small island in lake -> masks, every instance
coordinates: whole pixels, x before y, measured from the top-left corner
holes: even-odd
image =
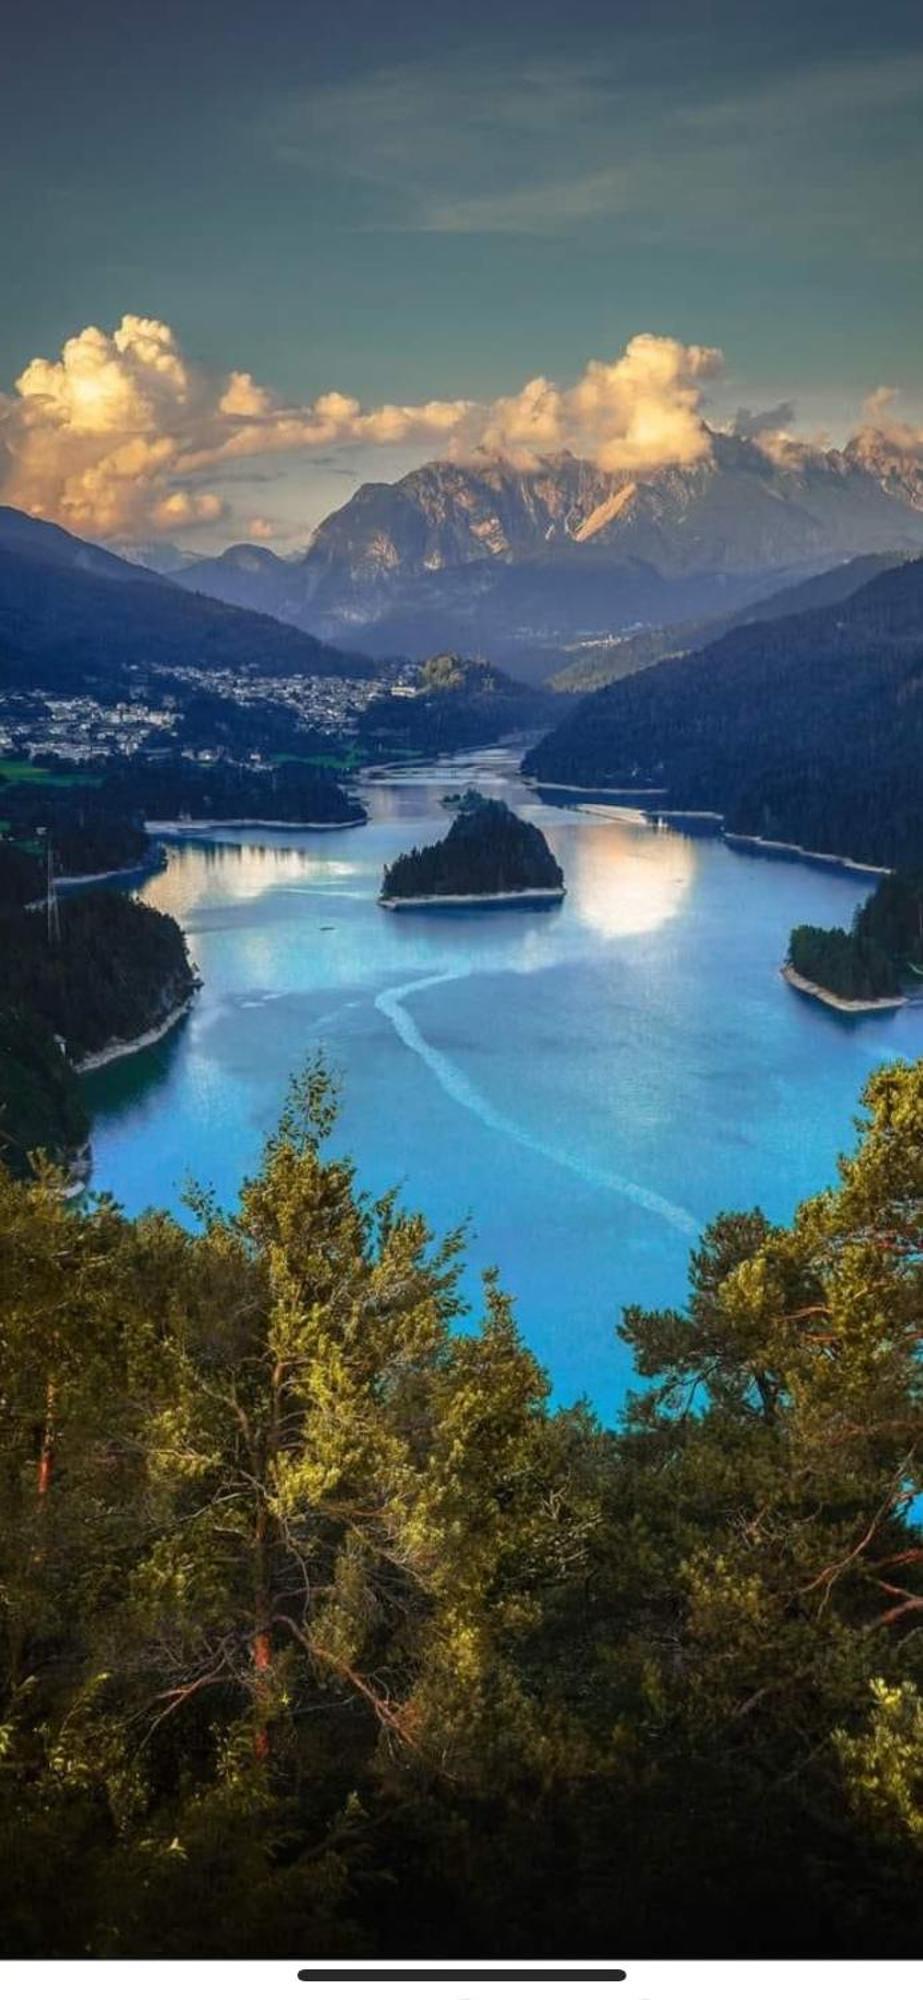
[[[905,982],[923,979],[923,870],[899,870],[884,876],[869,899],[857,911],[850,930],[801,925],[792,932],[783,975],[791,985],[841,1012],[861,1012],[893,1009],[905,1003]]]
[[[488,799],[471,789],[462,796],[455,819],[443,840],[423,849],[400,855],[384,872],[380,901],[387,908],[489,901],[542,903],[565,896],[563,873],[539,827],[519,818],[505,803]]]

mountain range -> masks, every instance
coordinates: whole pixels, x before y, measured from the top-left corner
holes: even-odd
[[[373,654],[422,656],[445,648],[489,656],[537,680],[559,668],[566,648],[580,640],[608,638],[641,627],[730,615],[772,589],[862,553],[923,550],[923,475],[918,464],[874,431],[861,432],[843,451],[711,431],[702,458],[643,474],[608,472],[565,451],[521,469],[503,458],[432,462],[393,483],[367,483],[320,524],[304,557],[285,561],[267,549],[240,545],[171,573],[174,582],[310,629],[334,644],[358,645]]]
[[[596,788],[663,788],[663,809],[718,811],[730,830],[888,866],[919,861],[923,839],[923,560],[886,569],[839,602],[739,626],[699,651],[662,661],[587,696],[524,758],[524,772],[538,781]]]

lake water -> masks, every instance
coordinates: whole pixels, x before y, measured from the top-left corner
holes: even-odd
[[[699,1227],[721,1208],[761,1203],[773,1220],[787,1221],[799,1199],[831,1181],[838,1152],[850,1144],[860,1085],[878,1062],[923,1056],[923,1008],[850,1021],[794,994],[777,974],[793,922],[847,923],[870,878],[732,852],[724,844],[539,801],[518,781],[510,754],[499,752],[367,785],[368,826],[343,832],[276,834],[252,829],[172,844],[168,868],[144,886],[144,898],[182,923],[205,982],[191,1015],[160,1044],[88,1078],[97,1188],[110,1188],[131,1214],[152,1203],[180,1210],[183,1183],[190,1174],[230,1202],[279,1112],[289,1076],[319,1047],[343,1081],[339,1144],[356,1159],[361,1184],[375,1193],[397,1182],[439,1229],[471,1217],[468,1297],[476,1310],[479,1270],[494,1263],[517,1300],[518,1323],[564,1401],[586,1392],[607,1420],[616,1414],[630,1376],[630,1359],[614,1330],[625,1303],[680,1304],[689,1252]],[[568,897],[553,909],[382,912],[375,901],[385,860],[443,834],[450,819],[440,799],[472,780],[540,823],[564,868]]]

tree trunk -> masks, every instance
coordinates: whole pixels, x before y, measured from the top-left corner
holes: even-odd
[[[46,1391],[46,1410],[37,1470],[37,1490],[39,1498],[44,1500],[50,1491],[54,1470],[54,1449],[55,1445],[54,1428],[56,1397],[56,1387],[54,1381],[49,1379]]]

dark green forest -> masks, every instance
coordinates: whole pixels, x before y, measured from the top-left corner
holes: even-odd
[[[560,891],[564,875],[539,828],[519,818],[503,801],[489,800],[472,789],[463,795],[455,819],[442,841],[401,855],[384,870],[381,894],[384,899],[515,893],[528,889]]]
[[[33,1156],[40,1151],[64,1164],[74,1159],[89,1140],[90,1123],[74,1070],[55,1037],[38,1015],[26,1008],[0,1003],[0,1160],[12,1175],[22,1178],[31,1175]]]
[[[151,819],[243,819],[287,822],[360,823],[367,817],[362,804],[326,772],[310,764],[288,759],[270,768],[248,769],[223,760],[210,764],[200,764],[184,758],[149,760],[135,758],[110,761],[101,780],[100,797],[112,809]]]
[[[44,853],[50,838],[56,875],[79,875],[134,867],[152,855],[152,842],[144,827],[145,819],[245,819],[326,824],[360,823],[367,817],[362,804],[323,769],[293,758],[253,770],[226,760],[203,764],[181,756],[152,759],[139,756],[107,759],[63,787],[50,770],[48,781],[0,782],[0,813],[10,840]]]
[[[12,858],[17,848],[36,864],[43,887],[48,846],[50,842],[54,874],[59,877],[90,875],[137,867],[152,854],[152,845],[139,814],[127,808],[115,809],[104,801],[98,779],[59,788],[37,782],[0,784],[0,816],[6,824],[7,838],[2,844],[5,851],[0,867],[10,880],[17,864]]]
[[[885,875],[867,901],[857,909],[851,929],[798,926],[791,932],[788,960],[795,971],[843,999],[858,1000],[899,996],[907,980],[918,981],[923,975],[923,872],[916,870]]]
[[[443,654],[425,661],[422,671],[422,691],[411,698],[388,694],[371,701],[359,718],[359,738],[364,756],[371,758],[443,755],[497,740],[512,731],[549,727],[566,705],[563,699],[525,685],[486,662],[466,659],[457,654]]]
[[[32,1172],[31,1155],[40,1149],[65,1164],[87,1141],[89,1125],[74,1067],[81,1058],[101,1050],[112,1040],[131,1039],[156,1027],[194,992],[195,978],[182,932],[172,918],[110,890],[91,890],[59,899],[56,923],[50,928],[45,906],[25,907],[44,887],[44,872],[35,858],[0,839],[0,1160],[17,1176]]]
[[[772,1228],[758,1211],[718,1217],[693,1253],[685,1311],[627,1311],[621,1326],[642,1380],[617,1431],[583,1408],[555,1409],[496,1275],[487,1275],[480,1329],[461,1331],[461,1236],[434,1242],[422,1217],[360,1195],[349,1162],[331,1155],[332,1099],[323,1074],[308,1073],[232,1214],[198,1199],[189,1229],[162,1213],[128,1221],[108,1199],[74,1213],[47,1179],[22,1185],[0,1172],[0,1930],[10,1955],[366,1957],[918,1956],[923,1828],[923,1678],[921,1350],[923,1295],[923,1068],[893,1065],[867,1084],[858,1146],[831,1190],[805,1203],[790,1229]]]
[[[538,779],[591,786],[649,784],[666,787],[672,808],[708,808],[724,812],[728,829],[891,866],[915,865],[923,851],[923,792],[918,781],[923,751],[923,563],[916,561],[884,572],[842,603],[771,621],[742,626],[702,651],[659,663],[590,696],[524,759],[523,769]]]
[[[182,932],[173,918],[112,890],[98,889],[60,899],[58,913],[59,937],[49,939],[45,909],[0,911],[0,981],[5,1002],[29,1010],[65,1041],[70,1058],[76,1060],[103,1047],[111,1039],[131,1038],[153,1027],[192,992],[194,981]]]

